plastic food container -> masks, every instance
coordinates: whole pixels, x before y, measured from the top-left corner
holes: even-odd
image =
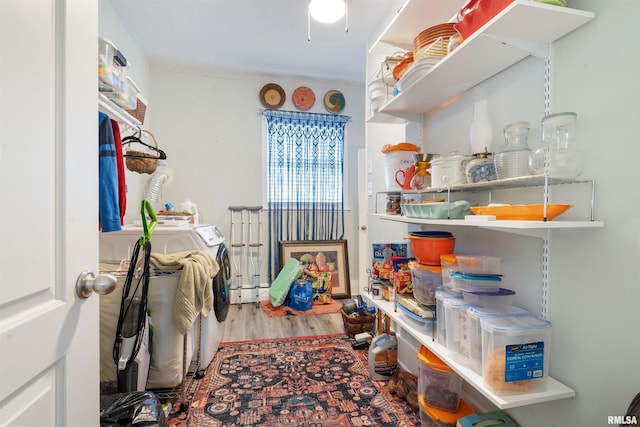
[[[484,275],[466,275],[458,272],[450,274],[453,281],[454,289],[463,292],[488,292],[499,293],[502,281],[502,277],[498,276]]]
[[[444,288],[448,291],[454,291],[459,294],[459,291],[455,290],[453,286],[453,282],[450,274],[458,271],[458,264],[457,260],[458,254],[442,254],[440,256],[442,271],[442,283]]]
[[[457,421],[459,419],[474,414],[475,410],[463,400],[461,400],[458,411],[454,413],[445,411],[432,407],[424,402],[424,397],[419,394],[418,397],[420,410],[421,427],[456,427]]]
[[[465,366],[470,366],[469,353],[470,349],[468,316],[467,309],[472,305],[460,299],[446,298],[443,303],[445,313],[446,335],[446,345],[448,352],[448,356],[455,361]]]
[[[503,288],[500,288],[498,292],[486,292],[482,291],[468,292],[462,292],[463,299],[468,302],[483,307],[502,307],[512,304],[515,296],[515,291]]]
[[[421,346],[417,359],[421,362],[419,366],[418,389],[418,393],[423,396],[424,402],[431,407],[441,409],[450,412],[458,412],[463,381],[461,377],[425,346]]]
[[[421,264],[412,260],[409,264],[412,275],[413,292],[414,298],[424,305],[435,305],[436,303],[435,294],[438,287],[442,286],[442,270],[440,266],[433,266]]]
[[[467,308],[468,320],[469,352],[469,365],[473,371],[482,376],[482,334],[481,319],[493,317],[505,317],[528,316],[532,314],[526,309],[518,306],[508,305],[509,306],[491,308],[476,306],[471,306]]]
[[[444,305],[444,300],[448,298],[452,298],[460,300],[463,297],[460,295],[451,293],[443,289],[436,290],[436,341],[440,344],[446,347],[446,327]]]
[[[517,317],[494,317],[481,319],[483,356],[482,357],[484,382],[486,386],[498,395],[503,395],[545,391],[549,368],[551,323],[538,317],[532,316],[521,316]]]
[[[502,258],[493,256],[461,255],[457,257],[458,265],[458,270],[464,274],[478,274],[501,275],[501,264]]]

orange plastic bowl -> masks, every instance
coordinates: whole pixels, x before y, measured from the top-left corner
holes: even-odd
[[[440,265],[441,262],[440,257],[441,255],[454,253],[455,241],[455,237],[423,237],[409,236],[410,242],[410,247],[411,251],[419,263],[430,265]]]

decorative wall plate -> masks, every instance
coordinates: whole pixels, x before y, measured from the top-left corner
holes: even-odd
[[[260,91],[260,99],[263,105],[268,108],[280,108],[284,103],[286,99],[286,95],[282,87],[274,83],[269,83],[264,85]]]
[[[309,87],[301,86],[294,90],[292,97],[292,101],[297,108],[301,110],[308,110],[314,105],[315,101],[315,94]]]
[[[344,96],[340,91],[336,90],[329,90],[324,96],[324,105],[327,111],[334,113],[338,113],[342,111],[345,107],[346,102]]]

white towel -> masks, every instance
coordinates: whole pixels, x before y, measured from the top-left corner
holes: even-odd
[[[185,335],[192,326],[200,313],[207,317],[213,309],[213,296],[212,281],[219,271],[219,266],[215,259],[203,251],[196,250],[168,254],[150,253],[151,260],[156,267],[161,270],[175,270],[182,269],[177,289],[173,312],[173,321],[180,332]]]

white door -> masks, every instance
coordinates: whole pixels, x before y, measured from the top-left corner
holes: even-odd
[[[98,12],[96,0],[0,0],[0,203],[0,211],[0,425],[57,426],[77,425],[94,426],[99,424],[99,296],[81,299],[76,296],[75,283],[80,271],[89,269],[98,272],[98,216],[97,66]]]
[[[358,294],[365,293],[365,289],[368,285],[368,275],[367,271],[371,268],[370,246],[369,242],[368,229],[369,196],[368,194],[369,178],[366,149],[358,149],[358,202],[358,239],[359,261],[358,265],[359,271],[359,290],[352,290],[352,294]]]

